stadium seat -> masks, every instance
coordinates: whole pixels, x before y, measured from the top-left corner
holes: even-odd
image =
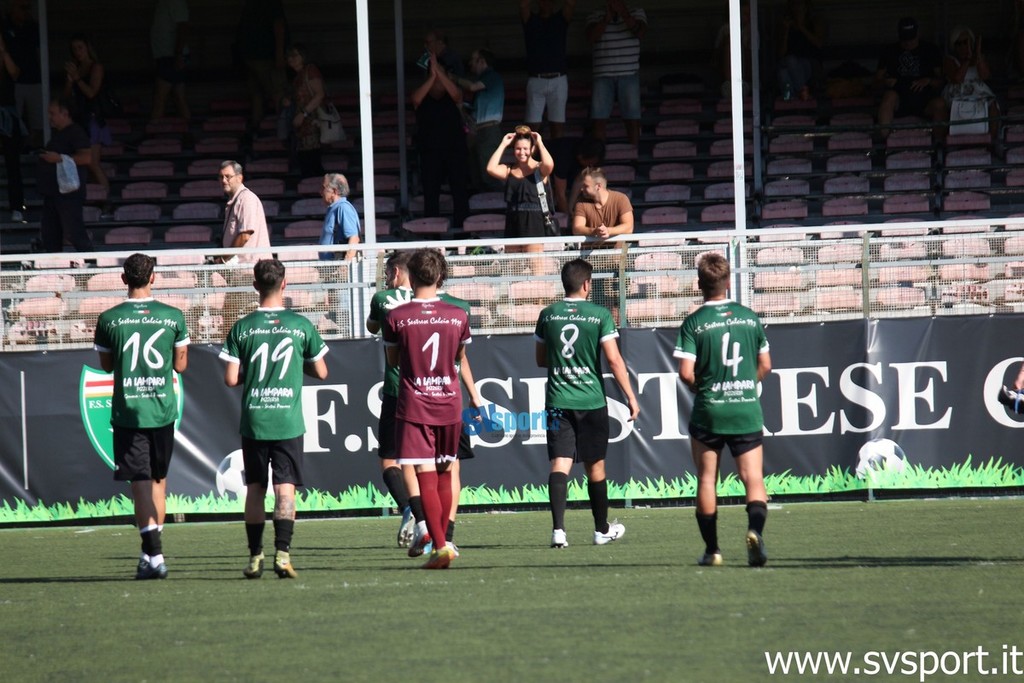
[[[863,258],[863,252],[862,247],[858,244],[827,244],[818,249],[817,259],[819,263],[860,263]]]
[[[939,266],[939,281],[954,281],[958,282],[965,281],[984,282],[991,279],[991,272],[989,264],[945,264]]]
[[[796,154],[809,153],[813,151],[813,138],[802,135],[796,135],[788,134],[774,137],[769,142],[768,152],[772,154]]]
[[[662,158],[684,158],[695,157],[697,153],[696,143],[691,141],[677,140],[661,141],[655,143],[652,149],[652,157],[657,159]]]
[[[805,256],[803,250],[798,247],[765,247],[756,249],[754,257],[755,262],[758,266],[781,265],[797,265],[805,263]]]
[[[872,163],[870,156],[864,153],[850,153],[848,154],[838,154],[830,156],[826,159],[826,169],[828,173],[854,173],[871,171]]]
[[[107,201],[109,194],[109,187],[96,183],[86,183],[86,202],[101,203]]]
[[[322,218],[326,213],[326,206],[321,198],[302,198],[294,201],[291,205],[288,213],[293,216],[316,216]]]
[[[626,316],[631,325],[654,324],[665,322],[676,323],[681,316],[685,314],[688,307],[682,304],[689,300],[676,298],[645,298],[627,300],[626,307]]]
[[[197,273],[190,271],[178,271],[176,272],[159,272],[155,273],[153,289],[195,289],[197,285]]]
[[[915,151],[907,151],[890,154],[886,157],[885,164],[886,170],[928,169],[932,167],[932,159],[931,155],[925,152]]]
[[[319,220],[302,220],[292,222],[285,226],[283,230],[283,237],[285,240],[306,241],[312,243],[317,243],[322,233],[323,227],[323,221]]]
[[[247,124],[245,117],[237,115],[222,115],[208,117],[202,124],[202,131],[205,133],[232,133],[241,134],[245,132]]]
[[[917,287],[909,287],[899,286],[897,287],[888,287],[880,289],[875,292],[875,300],[878,305],[887,309],[905,309],[914,308],[926,304],[926,297],[924,289]]]
[[[991,207],[991,200],[987,194],[976,192],[961,191],[957,192],[951,192],[943,199],[943,210],[948,211],[988,211]]]
[[[162,160],[145,160],[133,163],[129,168],[128,174],[130,178],[171,178],[174,174],[174,167],[172,161]]]
[[[905,242],[887,242],[882,244],[878,251],[878,255],[881,260],[923,260],[927,258],[928,253],[927,246],[923,243],[919,241],[909,241]]]
[[[688,212],[684,207],[667,206],[650,208],[643,211],[640,221],[642,225],[683,225],[687,223],[688,217]]]
[[[691,119],[664,119],[657,122],[655,126],[655,135],[658,137],[671,137],[696,136],[699,132],[699,123]]]
[[[126,184],[121,191],[121,199],[130,201],[151,200],[158,200],[165,199],[168,194],[168,188],[166,182],[156,181],[141,181]]]
[[[755,293],[752,299],[752,309],[760,315],[770,316],[779,315],[793,315],[802,309],[799,295],[794,293],[771,292],[773,293]]]
[[[886,148],[891,149],[920,148],[926,148],[932,146],[932,137],[930,131],[918,129],[898,129],[891,131],[886,140]]]
[[[76,288],[76,284],[74,276],[67,274],[41,274],[30,277],[25,284],[25,292],[68,292],[72,291]]]
[[[815,126],[815,119],[813,116],[804,114],[787,114],[789,115],[777,116],[772,121],[772,126],[783,128],[789,127],[806,128],[811,128]]]
[[[463,222],[463,230],[469,233],[475,234],[486,233],[503,233],[505,228],[506,218],[505,214],[489,213],[471,215]]]
[[[663,100],[658,107],[658,114],[662,117],[697,114],[701,113],[702,109],[702,105],[699,99],[681,98],[673,99]]]
[[[789,200],[769,202],[762,204],[762,219],[768,220],[787,219],[805,219],[808,215],[808,209],[807,202],[802,199],[792,199]]]
[[[201,253],[196,252],[185,254],[167,254],[157,251],[156,256],[157,265],[166,267],[171,266],[179,266],[202,265],[205,263],[205,256]]]
[[[650,185],[646,190],[644,196],[644,201],[651,203],[662,202],[683,202],[690,201],[691,191],[688,186],[675,184]]]
[[[198,159],[189,163],[186,170],[187,175],[192,177],[213,179],[218,175],[222,161],[219,159]],[[220,183],[218,179],[211,182],[216,182],[218,190],[220,190]]]
[[[156,221],[160,219],[161,213],[161,206],[153,204],[130,204],[117,207],[114,212],[113,219],[118,222],[127,221]]]
[[[606,145],[605,159],[608,161],[636,161],[638,158],[638,151],[636,146],[628,143],[610,143]]]
[[[78,308],[78,314],[82,316],[97,316],[106,310],[122,303],[124,300],[123,296],[111,296],[107,297],[91,297],[82,299],[79,303]],[[114,274],[118,275],[119,289],[126,292],[125,285],[120,282],[120,274]]]
[[[884,179],[884,192],[921,191],[927,191],[931,189],[932,182],[929,174],[923,173],[888,173]]]
[[[224,192],[220,180],[212,179],[208,179],[187,181],[180,186],[179,191],[179,196],[183,199],[209,199],[213,198],[221,200],[224,198]],[[216,175],[216,170],[215,172],[209,175]]]
[[[181,154],[182,150],[182,145],[180,139],[160,138],[155,138],[142,141],[138,147],[138,154],[141,156],[168,156]]]
[[[735,173],[732,160],[720,160],[709,163],[706,169],[705,174],[707,178],[733,178]],[[747,160],[744,163],[744,173],[745,177],[750,177],[753,173],[753,166],[751,161]],[[810,164],[808,160],[807,165],[807,172],[810,172]],[[778,174],[784,175],[782,172]]]
[[[144,129],[146,135],[154,136],[159,135],[172,135],[176,136],[184,134],[188,131],[188,122],[181,118],[173,117],[166,117],[153,120],[147,122]]]
[[[735,206],[732,204],[717,204],[704,207],[701,212],[701,222],[706,223],[730,223],[735,221]]]
[[[394,174],[374,174],[374,188],[376,192],[399,192],[401,188],[400,177]],[[361,179],[356,184],[356,191],[363,192],[363,183]]]
[[[450,228],[450,219],[446,217],[427,217],[402,222],[402,228],[407,232],[418,235],[422,234],[429,235],[437,235],[446,233]]]
[[[682,261],[681,256],[677,253],[666,251],[656,251],[637,255],[634,262],[635,270],[643,271],[678,270],[682,268]]]
[[[790,291],[807,289],[808,277],[802,272],[795,270],[793,271],[764,271],[755,273],[753,279],[753,286],[756,291]]]
[[[840,286],[836,287],[827,287],[819,288],[814,291],[815,296],[814,305],[816,311],[831,311],[842,312],[860,310],[863,305],[863,295],[861,290],[851,286]]]
[[[469,201],[469,207],[471,211],[504,211],[506,207],[504,192],[492,191],[494,192],[479,192],[470,196]]]
[[[395,197],[383,195],[376,195],[374,199],[374,205],[376,214],[393,214],[397,212],[397,200]],[[364,215],[364,203],[365,199],[362,197],[356,197],[350,201],[360,216]],[[327,207],[324,205],[322,200],[319,200],[321,208],[319,215],[325,215]]]
[[[544,304],[535,304],[522,303],[514,305],[508,304],[497,306],[497,313],[501,316],[508,318],[513,324],[534,326],[541,312],[545,306]]]
[[[152,229],[143,227],[118,227],[107,230],[104,236],[104,244],[108,245],[143,246],[148,245],[152,238]]]
[[[815,285],[818,287],[832,287],[843,286],[856,287],[861,285],[862,281],[862,273],[860,269],[847,267],[833,269],[819,270],[815,271]]]
[[[770,176],[785,176],[801,174],[807,174],[812,172],[812,163],[810,159],[802,158],[781,158],[768,161],[767,168],[767,174]],[[727,177],[732,175],[732,162],[721,162],[728,165],[729,171]]]
[[[840,175],[840,176],[829,178],[825,180],[823,188],[825,194],[838,195],[865,194],[869,192],[870,186],[870,181],[865,177],[861,177],[853,175]]]
[[[636,170],[632,165],[613,164],[611,165],[605,165],[603,168],[609,184],[626,184],[631,183],[635,180]],[[628,188],[619,188],[621,192]]]
[[[241,152],[239,139],[235,137],[225,136],[209,136],[195,141],[194,149],[196,154],[209,155],[218,155],[226,157],[230,157],[241,156]]]
[[[554,281],[536,279],[514,282],[508,285],[508,299],[514,304],[534,302],[550,302],[558,296],[558,284]]]
[[[217,220],[220,216],[220,212],[223,205],[211,202],[194,202],[190,203],[179,204],[174,207],[172,214],[173,220]]]
[[[862,198],[852,197],[841,197],[827,200],[822,205],[822,215],[825,217],[833,217],[863,215],[868,215],[868,201]]]
[[[764,193],[766,197],[787,196],[804,196],[810,193],[810,185],[808,181],[803,179],[784,179],[767,182],[764,186]]]
[[[974,238],[957,238],[946,240],[942,242],[942,255],[945,257],[987,257],[991,255],[991,248],[989,240],[979,237]]]
[[[458,283],[445,286],[445,291],[452,296],[471,302],[491,302],[499,300],[499,294],[496,286],[492,284],[481,282],[476,282],[472,283]]]
[[[712,141],[708,154],[713,157],[733,157],[733,141],[730,139]],[[753,148],[751,140],[745,138],[743,152],[745,158],[753,155]]]
[[[246,178],[245,185],[259,197],[280,197],[285,195],[285,183],[283,179],[279,178]]]
[[[960,149],[948,151],[945,156],[945,164],[947,168],[970,166],[986,166],[991,165],[992,161],[991,154],[988,149],[978,148],[971,148],[969,149]],[[1010,154],[1007,152],[1007,164],[1019,163],[1010,160]]]
[[[897,195],[888,197],[883,200],[883,213],[888,214],[915,213],[926,213],[930,211],[931,207],[930,201],[928,197],[923,195]]]

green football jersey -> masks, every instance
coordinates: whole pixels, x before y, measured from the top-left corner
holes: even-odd
[[[375,322],[381,327],[383,327],[387,312],[398,306],[411,301],[414,292],[409,288],[404,287],[400,288],[388,289],[375,293],[371,299],[370,308],[368,319]],[[385,363],[385,378],[383,388],[384,394],[397,398],[400,374],[398,365],[393,367]]]
[[[148,298],[144,299],[130,299],[102,313],[98,319],[94,339],[94,349],[113,356],[114,389],[111,406],[111,425],[127,428],[158,428],[173,423],[178,417],[178,403],[175,395],[173,362],[176,348],[188,345],[189,337],[183,312],[176,308]]]
[[[686,318],[681,326],[673,356],[694,360],[697,391],[691,418],[691,423],[714,434],[747,434],[763,430],[763,414],[758,395],[757,367],[759,354],[768,352],[769,346],[762,324],[756,314],[748,308],[730,300],[708,302]]]
[[[608,309],[581,299],[567,299],[545,307],[540,314],[535,331],[535,340],[545,344],[548,372],[546,403],[547,407],[577,410],[592,410],[607,406],[601,368],[601,343],[618,337],[613,318]]]
[[[246,437],[259,440],[287,440],[305,433],[301,402],[304,363],[318,360],[327,353],[327,347],[314,325],[304,316],[283,308],[260,308],[234,323],[220,355],[223,360],[239,363],[243,387],[240,433]]]
[[[468,320],[471,314],[471,307],[468,301],[451,295],[442,290],[437,291],[437,295],[440,300],[458,307],[465,311]],[[455,365],[457,375],[461,370],[461,363],[457,361]]]

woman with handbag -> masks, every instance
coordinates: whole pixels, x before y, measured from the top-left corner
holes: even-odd
[[[100,165],[102,145],[112,145],[112,137],[104,116],[103,103],[108,94],[104,92],[104,67],[98,60],[95,50],[87,37],[81,34],[71,37],[70,46],[71,60],[65,63],[66,80],[65,85],[65,96],[72,104],[73,120],[89,134],[91,146],[91,160],[89,166],[90,173],[95,181],[109,190],[110,183]]]
[[[548,179],[554,168],[554,161],[543,143],[540,133],[533,131],[526,125],[516,126],[515,131],[504,136],[488,162],[486,170],[491,177],[505,182],[506,215],[505,238],[546,237],[560,234],[554,221]],[[505,253],[543,252],[544,245],[537,242],[524,245],[506,245]],[[514,162],[510,165],[502,164],[501,159],[505,149],[512,145]],[[535,151],[539,153],[539,161],[533,157]]]
[[[302,179],[324,174],[321,157],[321,130],[318,113],[326,99],[323,79],[320,71],[315,65],[307,63],[308,52],[305,46],[297,43],[291,46],[286,54],[287,64],[295,73],[292,83],[292,98],[283,103],[285,107],[294,106],[294,113],[291,122],[295,138],[296,159]]]
[[[981,49],[981,39],[967,26],[957,26],[950,32],[949,43],[950,53],[944,57],[943,70],[947,83],[942,94],[950,108],[950,135],[967,132],[983,133],[987,130],[991,135],[994,143],[999,141],[999,111],[995,93],[985,81],[991,77],[991,70]],[[955,125],[960,120],[981,119],[988,117],[987,121]]]

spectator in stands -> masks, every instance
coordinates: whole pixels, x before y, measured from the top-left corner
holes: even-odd
[[[721,84],[720,88],[722,97],[727,99],[731,98],[731,51],[730,24],[728,18],[725,23],[720,27],[715,39],[713,60],[716,73]],[[751,9],[748,0],[742,0],[740,7],[742,70],[742,92],[745,97],[751,95],[752,54],[751,49]]]
[[[264,208],[258,196],[244,185],[244,170],[241,164],[233,160],[226,160],[221,163],[218,176],[227,200],[221,241],[224,248],[243,248],[257,250],[269,249],[271,245]],[[253,252],[220,258],[221,262],[237,266],[224,273],[228,286],[246,288],[243,292],[226,292],[224,303],[224,318],[229,327],[256,302],[250,291],[251,283],[251,265],[262,258],[271,257],[266,252],[258,253]]]
[[[86,191],[85,182],[79,182],[79,188],[62,194],[58,177],[59,173],[69,173],[71,168],[75,168],[77,175],[82,176],[77,167],[89,166],[91,158],[89,135],[71,119],[71,107],[65,98],[54,98],[48,108],[48,113],[52,134],[37,164],[37,192],[43,197],[43,211],[41,223],[42,251],[49,253],[58,253],[62,251],[65,237],[77,251],[93,252],[93,245],[84,225],[83,213]]]
[[[601,168],[586,168],[580,173],[581,185],[579,200],[575,205],[571,229],[574,235],[589,237],[590,241],[581,245],[581,255],[593,264],[595,270],[613,274],[594,284],[594,302],[611,309],[617,325],[619,321],[618,295],[619,288],[617,252],[607,249],[616,245],[606,242],[609,238],[619,235],[632,234],[634,229],[634,213],[630,200],[624,193],[608,189],[606,175]]]
[[[788,0],[787,9],[782,20],[778,46],[779,61],[777,75],[779,90],[786,101],[795,96],[804,101],[811,99],[811,91],[810,86],[815,76],[821,73],[821,51],[824,43],[825,29],[824,24],[817,18],[811,14],[810,0]]]
[[[981,38],[966,26],[957,26],[949,33],[949,53],[944,57],[943,70],[947,83],[943,90],[943,96],[948,106],[953,107],[956,99],[982,100],[986,102],[989,119],[989,131],[994,142],[999,142],[999,110],[995,93],[986,82],[991,76],[991,70],[983,52]]]
[[[189,9],[186,0],[157,0],[150,35],[152,53],[155,63],[156,74],[151,119],[159,119],[165,116],[167,97],[173,93],[178,116],[188,121],[190,117],[190,109],[185,97],[186,69],[189,53],[187,40],[189,23]]]
[[[359,216],[355,208],[348,199],[350,188],[346,177],[339,173],[329,173],[324,175],[322,189],[322,196],[328,207],[319,244],[323,246],[338,244],[344,242],[350,245],[359,244],[361,228]],[[351,261],[357,257],[357,250],[351,249],[344,253],[344,260]],[[336,252],[321,252],[320,260],[331,260],[336,258]]]
[[[540,130],[546,108],[549,127],[549,139],[554,140],[563,136],[568,95],[567,35],[577,0],[564,0],[560,11],[554,12],[554,0],[538,0],[538,11],[531,12],[531,0],[519,0],[525,43],[528,77],[526,91],[526,123],[534,130]]]
[[[4,43],[19,71],[14,88],[16,111],[25,123],[29,131],[31,146],[38,147],[42,145],[42,131],[46,114],[42,97],[39,31],[39,25],[32,17],[30,0],[13,0],[3,28]]]
[[[591,113],[594,137],[604,140],[606,136],[606,126],[614,102],[618,100],[620,111],[625,122],[628,140],[632,145],[639,143],[641,111],[639,69],[640,41],[646,32],[647,16],[643,9],[629,8],[623,0],[606,0],[606,7],[591,14],[587,22],[587,37],[593,46],[593,77]]]
[[[94,47],[86,36],[77,33],[70,41],[71,60],[64,64],[66,76],[64,93],[66,98],[72,102],[72,113],[76,123],[89,133],[91,148],[91,157],[89,168],[93,180],[109,190],[110,183],[100,164],[102,145],[112,145],[112,137],[106,122],[103,107],[105,102],[104,83],[105,74],[103,66],[98,60]]]
[[[20,70],[11,53],[7,50],[4,38],[0,35],[0,143],[3,147],[3,156],[7,179],[7,196],[11,222],[23,222],[25,209],[24,202],[24,186],[20,158],[27,132],[16,107],[15,84],[20,74]]]
[[[420,175],[423,188],[425,217],[440,216],[440,199],[442,182],[447,179],[450,187],[453,201],[453,228],[460,228],[469,212],[468,193],[468,153],[466,133],[461,112],[462,92],[453,79],[462,75],[460,63],[456,55],[447,48],[447,41],[438,31],[430,31],[424,40],[426,51],[418,63],[426,72],[424,81],[412,94],[410,98],[416,113],[416,145],[419,152]]]
[[[470,141],[471,163],[469,171],[471,184],[478,190],[500,190],[502,186],[486,173],[487,164],[492,152],[501,139],[501,123],[503,118],[505,91],[503,79],[494,68],[495,60],[494,54],[488,50],[480,48],[473,52],[469,62],[470,72],[476,79],[457,77],[456,81],[460,87],[474,94],[471,111],[473,126],[473,133]]]
[[[542,199],[540,186],[547,187],[549,177],[554,167],[554,161],[545,147],[540,133],[532,130],[527,126],[518,126],[514,132],[505,135],[491,156],[486,170],[491,177],[504,182],[507,207],[504,238],[538,238],[550,236],[545,223],[553,213],[550,201],[550,192],[545,189]],[[545,249],[543,243],[536,242],[524,245],[506,245],[505,253],[541,252]],[[506,148],[512,145],[514,162],[510,165],[501,164],[501,160]],[[535,150],[540,158],[539,162],[534,158]]]
[[[941,96],[942,78],[942,54],[935,45],[920,40],[918,23],[913,17],[903,17],[898,22],[898,43],[889,47],[883,52],[876,74],[876,83],[884,88],[877,119],[882,129],[882,136],[887,137],[889,133],[888,126],[895,117],[910,116],[920,116],[936,122],[945,122],[948,110]],[[941,137],[941,129],[936,128],[936,134]]]
[[[308,63],[308,50],[302,43],[296,43],[290,47],[287,53],[287,64],[294,73],[291,99],[286,98],[283,102],[285,108],[294,104],[294,116],[292,122],[295,138],[296,159],[301,177],[305,178],[318,176],[324,173],[322,162],[319,124],[317,120],[317,111],[326,99],[324,84],[321,73],[315,65]]]
[[[272,111],[276,111],[286,91],[284,76],[286,46],[290,43],[287,23],[281,0],[245,0],[240,10],[240,19],[236,40],[237,56],[245,70],[251,102],[251,122],[253,131],[257,131],[264,116],[266,101],[271,101]]]
[[[605,142],[591,136],[584,137],[560,138],[551,142],[548,146],[555,164],[552,175],[553,191],[556,209],[560,213],[571,214],[579,195],[580,185],[580,172],[586,167],[598,167],[604,162],[605,150]]]

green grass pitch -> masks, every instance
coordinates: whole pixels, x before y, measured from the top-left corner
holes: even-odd
[[[163,536],[170,574],[167,581],[133,582],[139,536],[129,525],[0,529],[0,667],[9,681],[563,681],[769,681],[764,651],[882,651],[892,656],[904,651],[1001,651],[1004,644],[1024,648],[1020,594],[1024,584],[1023,499],[961,499],[773,504],[765,536],[770,559],[766,569],[748,569],[742,542],[746,517],[740,505],[721,508],[720,535],[726,567],[698,568],[694,561],[702,549],[691,508],[613,509],[628,531],[621,541],[601,547],[591,545],[592,522],[586,509],[568,512],[569,549],[551,550],[548,513],[466,514],[459,519],[456,539],[463,553],[450,570],[427,572],[394,545],[397,518],[299,520],[292,552],[299,579],[283,582],[268,571],[260,581],[246,581],[241,574],[247,554],[242,522],[168,524]],[[780,680],[860,680],[853,676],[791,676]],[[972,676],[936,676],[926,680],[972,680]],[[881,676],[873,680],[918,680],[918,676]],[[272,547],[270,524],[264,540]]]

